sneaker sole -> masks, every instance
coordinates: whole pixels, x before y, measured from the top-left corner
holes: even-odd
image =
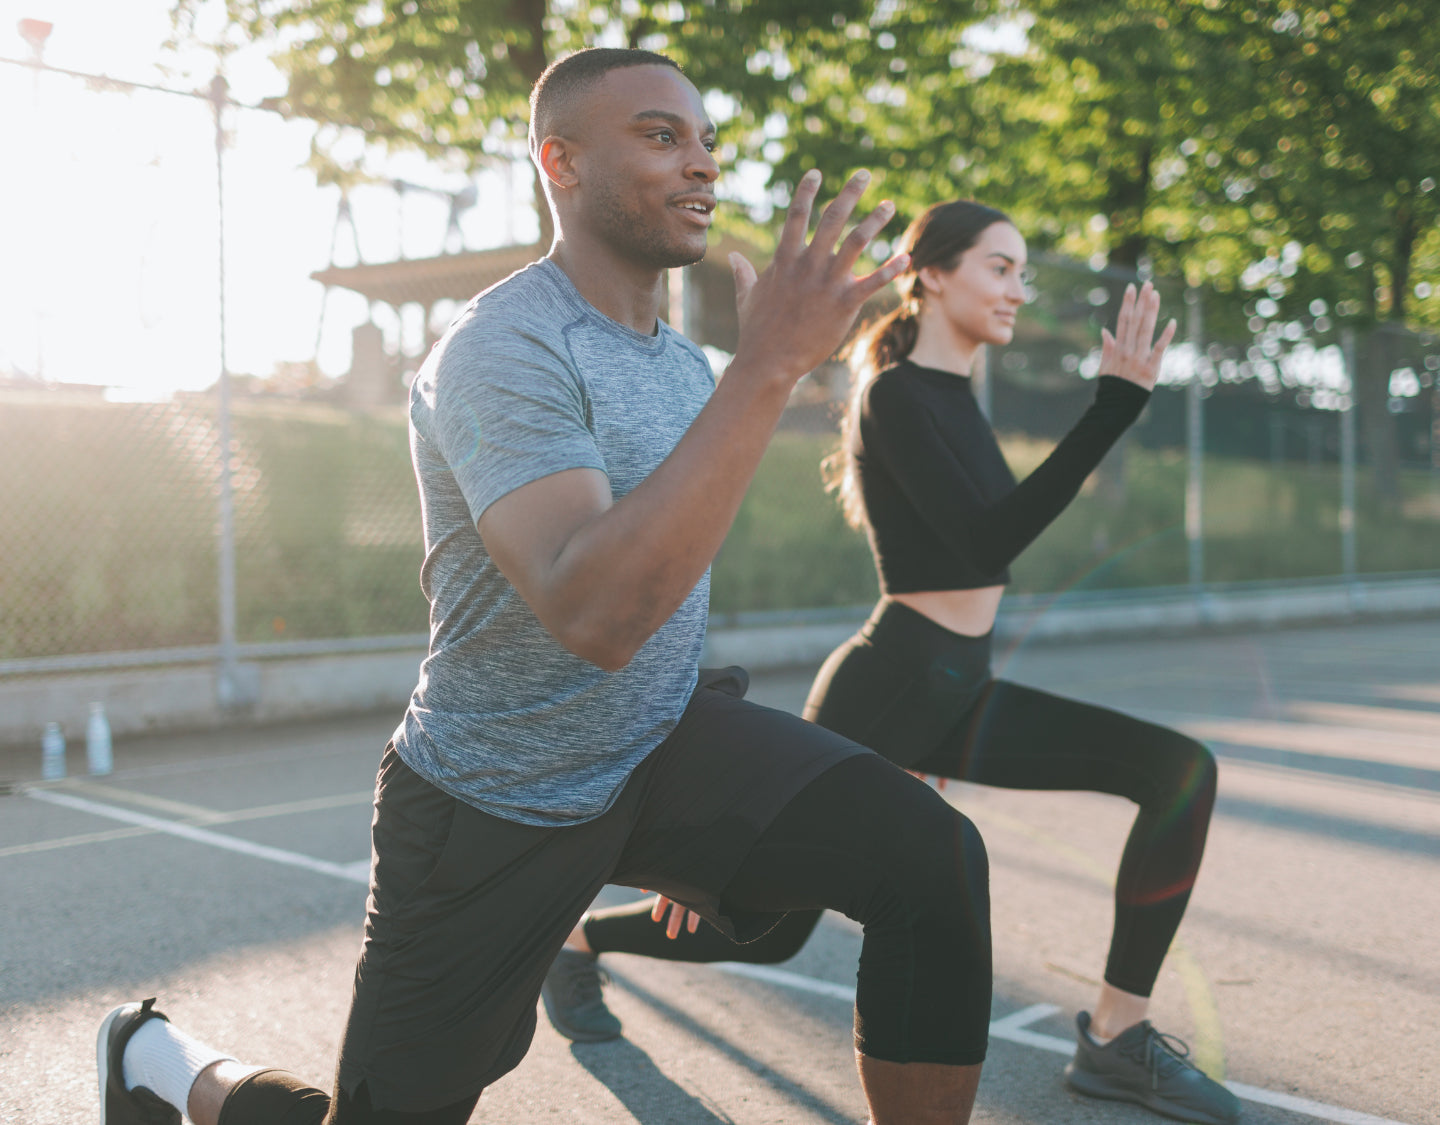
[[[108,1104],[107,1095],[109,1071],[109,1042],[111,1029],[116,1021],[123,1015],[135,1009],[133,1004],[122,1004],[111,1011],[102,1022],[98,1033],[96,1048],[100,1112],[100,1125],[106,1125],[108,1114]]]
[[[1233,1125],[1235,1118],[1203,1114],[1196,1110],[1178,1106],[1164,1098],[1147,1091],[1137,1091],[1114,1085],[1106,1077],[1076,1068],[1071,1065],[1066,1067],[1065,1076],[1066,1084],[1081,1094],[1099,1099],[1128,1102],[1140,1105],[1164,1116],[1195,1125]]]

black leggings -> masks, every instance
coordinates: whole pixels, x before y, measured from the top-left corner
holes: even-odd
[[[1127,992],[1148,997],[1184,912],[1201,860],[1216,788],[1215,759],[1204,746],[1180,733],[1109,710],[989,677],[990,639],[953,634],[899,603],[883,600],[863,630],[829,657],[817,677],[806,706],[806,717],[870,747],[907,769],[990,786],[1018,789],[1098,791],[1127,797],[1140,807],[1123,853],[1116,884],[1114,928],[1105,973],[1106,982]],[[707,925],[671,940],[650,918],[648,901],[590,914],[584,927],[587,940],[596,952],[627,952],[676,961],[776,963],[797,954],[818,922],[819,912],[794,912],[759,940],[738,946]]]
[[[718,896],[725,915],[779,914],[792,909],[817,918],[822,908],[839,909],[865,926],[856,995],[855,1042],[862,1054],[887,1061],[975,1065],[985,1058],[991,997],[988,876],[985,848],[973,824],[927,788],[875,754],[860,752],[844,758],[804,786],[764,828]],[[364,1084],[348,1097],[341,1086],[334,1098],[281,1070],[259,1072],[233,1090],[224,1105],[219,1125],[464,1125],[480,1095],[425,1113],[372,1109]]]

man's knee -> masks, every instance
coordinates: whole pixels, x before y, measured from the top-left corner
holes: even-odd
[[[975,824],[933,792],[927,792],[924,799],[898,812],[907,822],[902,830],[897,824],[896,839],[904,839],[904,845],[889,852],[889,868],[882,877],[886,894],[881,894],[875,918],[864,921],[931,933],[937,941],[957,943],[951,948],[988,948],[989,923],[988,858],[984,842]]]

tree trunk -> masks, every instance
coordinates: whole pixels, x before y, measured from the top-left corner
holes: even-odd
[[[1401,500],[1399,477],[1399,452],[1394,420],[1389,410],[1389,384],[1391,372],[1403,365],[1410,343],[1410,335],[1403,325],[1394,321],[1388,321],[1377,326],[1364,342],[1357,357],[1356,392],[1362,430],[1373,473],[1373,484],[1375,495],[1381,507],[1394,510]]]
[[[1125,176],[1121,169],[1113,167],[1107,182],[1105,210],[1110,223],[1108,257],[1111,269],[1138,279],[1137,270],[1146,248],[1144,227],[1151,173],[1152,149],[1150,143],[1144,143],[1136,155],[1137,167],[1133,176]],[[1113,509],[1123,508],[1127,495],[1127,440],[1123,435],[1102,461],[1096,472],[1097,496]],[[1104,285],[1112,293],[1106,309],[1113,329],[1128,278],[1120,276],[1107,277]],[[1117,147],[1125,140],[1118,132],[1114,138]]]
[[[510,17],[528,31],[528,40],[513,44],[509,48],[510,57],[531,87],[544,72],[549,63],[544,24],[548,8],[548,0],[510,0]],[[533,183],[535,203],[540,230],[538,245],[548,251],[554,235],[553,221],[545,195],[540,174],[536,169]]]

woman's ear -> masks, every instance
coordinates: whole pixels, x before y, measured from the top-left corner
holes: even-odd
[[[546,138],[541,144],[539,150],[539,165],[547,180],[556,187],[562,189],[574,187],[578,180],[578,176],[575,166],[575,155],[569,142],[562,137],[552,136]]]
[[[916,272],[916,297],[929,294],[938,293],[941,287],[940,278],[941,271],[933,265],[924,267]]]

